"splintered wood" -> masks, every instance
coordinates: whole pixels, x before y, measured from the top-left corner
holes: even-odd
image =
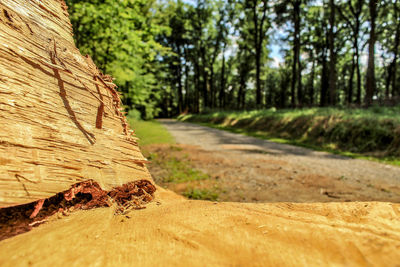
[[[56,193],[66,190],[73,184],[91,179],[97,182],[106,190],[132,181],[151,178],[145,166],[146,160],[142,155],[122,113],[120,98],[110,77],[102,74],[97,68],[89,56],[82,56],[74,44],[71,26],[65,4],[62,0],[42,1],[0,0],[0,168],[0,207],[4,207],[27,203],[52,196]]]
[[[88,180],[87,181],[72,185],[70,189],[59,193],[47,199],[41,199],[33,203],[0,209],[0,241],[13,236],[30,231],[34,227],[39,225],[47,221],[49,217],[57,213],[67,215],[72,211],[80,209],[84,210],[102,207],[110,207],[114,204],[116,205],[115,214],[120,214],[124,215],[134,209],[143,209],[145,205],[153,199],[156,189],[154,185],[147,180],[137,180],[112,189],[108,191],[103,190],[96,181]]]

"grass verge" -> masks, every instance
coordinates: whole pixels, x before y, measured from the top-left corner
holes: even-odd
[[[196,189],[190,188],[192,189],[189,189],[183,193],[184,196],[190,199],[198,200],[202,200],[217,201],[218,199],[218,193],[215,191],[207,189]]]
[[[215,201],[218,199],[218,193],[212,185],[213,183],[209,175],[199,170],[192,168],[191,164],[186,155],[181,152],[182,149],[175,145],[175,140],[167,130],[157,121],[145,121],[128,118],[131,128],[135,130],[136,135],[139,139],[139,144],[143,154],[152,162],[147,166],[157,184],[165,188],[169,189],[185,196],[191,199],[197,199]]]
[[[139,146],[144,146],[152,144],[174,144],[175,142],[174,138],[171,135],[159,122],[155,121],[147,121],[139,120],[128,118],[128,121],[132,129],[134,129],[136,135],[139,139]]]
[[[161,168],[165,170],[165,174],[161,178],[161,182],[166,183],[182,183],[201,180],[205,180],[210,178],[208,175],[198,170],[191,168],[187,159],[185,155],[179,159],[174,156],[168,157],[164,157],[159,154],[155,153],[151,153],[149,158],[153,164],[159,165]],[[173,150],[177,148],[171,146],[169,149]]]
[[[317,108],[297,110],[271,110],[232,112],[216,112],[204,114],[192,114],[180,116],[178,120],[198,123],[202,125],[269,140],[280,143],[284,143],[342,155],[354,158],[360,158],[377,161],[400,166],[400,107],[393,108],[376,108],[368,110],[360,109],[349,109]]]

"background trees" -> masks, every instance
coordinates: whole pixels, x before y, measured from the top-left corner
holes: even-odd
[[[76,43],[83,53],[89,53],[102,70],[113,75],[122,93],[124,102],[128,110],[136,110],[142,117],[171,116],[185,111],[200,112],[209,109],[239,109],[350,105],[369,106],[376,104],[394,104],[399,102],[400,93],[399,82],[400,6],[400,0],[371,0],[367,2],[358,0],[276,0],[272,1],[260,0],[150,0],[92,0],[88,1],[68,0],[69,10],[74,27]]]

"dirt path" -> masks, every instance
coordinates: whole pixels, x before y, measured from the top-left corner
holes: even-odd
[[[400,202],[400,168],[392,166],[365,160],[353,159],[323,152],[319,152],[299,147],[272,142],[188,123],[183,123],[172,120],[159,120],[175,138],[182,151],[167,153],[186,154],[195,167],[200,169],[219,181],[218,185],[222,188],[222,200],[253,202],[285,201],[292,202],[365,201],[383,201]],[[162,146],[156,149],[163,150]]]

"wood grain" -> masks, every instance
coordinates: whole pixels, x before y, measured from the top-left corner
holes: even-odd
[[[71,26],[65,4],[62,0],[42,1],[0,0],[0,168],[0,207],[21,204],[48,197],[57,192],[68,189],[70,185],[87,179],[94,179],[106,190],[130,181],[151,178],[144,164],[146,160],[141,153],[135,137],[131,135],[120,109],[120,101],[114,85],[108,76],[101,74],[89,56],[82,56],[74,44]]]

